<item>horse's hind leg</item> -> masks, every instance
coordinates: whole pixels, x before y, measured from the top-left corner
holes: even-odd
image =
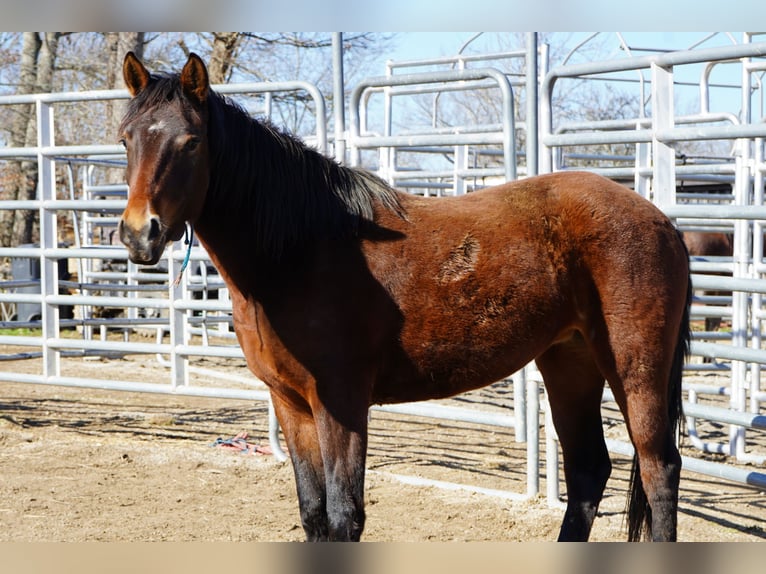
[[[686,335],[682,332],[676,342],[677,333],[662,322],[673,315],[659,308],[653,315],[648,311],[642,315],[643,322],[631,317],[621,323],[616,315],[612,315],[611,333],[631,333],[630,337],[613,336],[610,345],[611,353],[604,351],[599,357],[613,356],[613,362],[605,362],[602,367],[625,420],[635,451],[636,470],[633,474],[628,509],[629,541],[639,540],[644,532],[654,541],[675,541],[681,458],[675,442],[675,429],[681,410],[680,388]]]
[[[665,392],[659,389],[655,393],[631,391],[642,386],[632,381],[630,386],[625,385],[621,388],[612,384],[615,397],[624,414],[636,454],[637,474],[633,475],[632,498],[628,511],[630,532],[629,540],[639,540],[643,526],[640,521],[646,521],[647,532],[654,541],[676,541],[678,493],[680,479],[681,459],[667,415],[667,403],[664,396]],[[649,388],[650,383],[648,378],[643,386]]]
[[[536,363],[542,374],[547,391],[553,420],[562,449],[565,477],[567,488],[567,507],[559,535],[559,541],[586,541],[588,537],[611,470],[611,464],[604,440],[601,413],[601,402],[605,379],[592,360],[590,353],[581,337],[577,333],[570,340],[551,347],[537,359]]]

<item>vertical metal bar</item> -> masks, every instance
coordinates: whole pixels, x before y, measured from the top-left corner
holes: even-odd
[[[78,246],[91,245],[95,243],[92,238],[94,225],[92,217],[88,214],[83,214],[83,224],[81,227],[81,234],[78,240]],[[77,258],[78,266],[78,279],[83,284],[90,282],[90,274],[93,270],[95,260],[91,259]],[[82,188],[82,197],[86,200],[93,200],[90,189],[93,166],[89,166],[81,168]],[[93,339],[93,329],[92,325],[82,324],[82,331],[84,339],[89,340]],[[94,312],[91,305],[81,305],[81,319],[90,318]],[[90,290],[81,287],[80,292],[83,296],[90,294]]]
[[[749,221],[739,219],[734,221],[733,274],[735,278],[746,278],[748,273],[750,249],[749,240],[751,226]],[[748,293],[734,290],[732,294],[732,345],[741,348],[747,347],[748,317]],[[741,154],[736,159],[734,198],[735,205],[747,205],[749,201],[750,179],[748,152],[749,145],[746,140],[739,140],[737,146]],[[733,360],[731,364],[731,408],[742,413],[746,408],[746,389],[747,363],[740,360]],[[740,457],[744,452],[744,428],[734,425],[730,426],[730,440],[729,455]]]
[[[651,145],[645,142],[636,142],[635,147],[635,162],[634,185],[634,190],[645,198],[650,199],[650,178],[642,173],[643,169],[650,167],[651,157]],[[640,130],[640,122],[636,127]]]
[[[342,32],[333,32],[332,37],[333,61],[333,106],[335,125],[335,157],[339,163],[345,163],[346,148],[344,96],[343,41],[343,36]]]
[[[527,412],[526,389],[526,378],[524,368],[513,374],[512,378],[513,386],[515,428],[515,442],[520,443],[526,442],[527,438]]]
[[[60,353],[48,347],[48,340],[59,337],[59,314],[57,305],[48,303],[46,299],[49,295],[58,295],[58,261],[45,256],[45,250],[57,247],[57,229],[56,212],[45,208],[44,202],[39,211],[40,243],[41,250],[40,261],[42,303],[41,307],[43,348],[43,373],[46,378],[60,375]],[[35,105],[38,126],[37,137],[38,188],[37,195],[43,202],[56,199],[55,174],[55,163],[52,157],[43,154],[42,149],[52,147],[54,143],[54,112],[51,104],[37,100]]]
[[[749,275],[749,257],[753,252],[749,240],[754,237],[754,226],[748,220],[736,220],[734,226],[734,242],[733,249],[734,277],[745,277]],[[736,205],[746,205],[750,203],[751,179],[751,140],[741,139],[735,143],[740,153],[736,163],[734,200]],[[732,304],[732,345],[746,347],[748,338],[748,293],[734,290]],[[734,410],[745,411],[747,404],[747,376],[748,364],[742,361],[732,361],[731,367],[732,375],[731,405]],[[748,56],[741,60],[741,80],[742,122],[748,124],[752,121],[751,75],[748,66],[751,60]],[[739,461],[745,457],[745,428],[732,425],[730,429],[730,455],[736,456]]]
[[[140,281],[136,278],[139,271],[139,266],[128,259],[126,262],[126,277],[125,281],[128,286],[137,286]],[[129,306],[125,312],[130,320],[135,320],[139,319],[139,308],[134,306]],[[137,291],[129,290],[126,295],[128,299],[138,298],[139,294]]]
[[[754,144],[754,165],[753,204],[761,207],[764,202],[764,180],[763,173],[760,168],[764,160],[764,139],[756,138]],[[762,334],[760,313],[763,298],[760,293],[753,293],[751,307],[751,348],[760,349],[762,341]],[[752,247],[753,259],[753,276],[758,279],[760,274],[758,270],[763,259],[763,221],[757,220],[752,223],[753,231],[753,243]],[[760,363],[753,362],[751,366],[750,391],[750,412],[758,413],[760,409],[760,401],[757,395],[760,391],[761,373],[762,368]]]
[[[181,345],[187,344],[185,320],[186,310],[177,308],[176,302],[186,299],[189,295],[187,287],[186,275],[190,270],[181,274],[182,263],[173,255],[188,247],[180,241],[175,241],[172,245],[170,254],[168,258],[169,308],[169,333],[171,350],[170,355],[171,383],[173,387],[185,386],[189,385],[188,362],[187,357],[178,353],[176,349]],[[191,241],[191,237],[186,238]],[[176,278],[181,279],[176,282]]]
[[[468,146],[462,145],[455,145],[454,150],[453,175],[453,195],[464,195],[467,191],[466,181],[462,174],[467,166]]]
[[[541,83],[540,91],[539,120],[539,128],[541,136],[552,135],[553,131],[552,104],[552,94],[555,83],[555,77],[545,74]],[[550,173],[554,170],[553,159],[554,148],[544,143],[543,140],[542,151],[539,160],[539,168],[542,173]],[[544,66],[546,64],[544,59]]]
[[[552,415],[549,402],[546,394],[544,403],[545,421],[545,438],[546,444],[545,448],[546,460],[546,498],[549,506],[555,506],[560,502],[559,465],[558,437],[553,424]]]
[[[653,129],[654,135],[659,131],[674,128],[673,75],[673,67],[664,67],[652,62],[652,99]],[[654,192],[654,203],[662,208],[674,205],[676,181],[675,172],[675,152],[673,147],[667,143],[659,141],[655,135],[653,141],[654,168],[653,172]]]
[[[394,177],[397,165],[397,148],[383,146],[379,148],[379,175],[382,177],[391,185],[395,184]],[[391,136],[393,132],[393,97],[391,88],[387,86],[383,88],[383,107],[384,117],[383,132],[385,136]],[[393,69],[389,61],[386,66],[386,76],[393,76]],[[368,98],[366,98],[364,109],[366,111]],[[366,123],[363,127],[367,129]]]
[[[504,97],[503,114],[503,144],[504,154],[505,176],[507,181],[514,181],[517,177],[517,162],[515,128],[515,106],[513,100],[514,96],[512,88],[508,81],[502,82],[498,80],[498,84]]]
[[[528,32],[527,37],[526,78],[526,94],[527,98],[526,121],[526,176],[533,176],[538,174],[539,165],[538,156],[538,59],[537,32]]]
[[[283,462],[287,460],[287,455],[281,447],[279,439],[279,425],[271,398],[269,398],[268,407],[269,433],[269,443],[275,460],[279,462]]]
[[[532,498],[540,492],[539,483],[540,479],[539,464],[539,410],[540,406],[539,397],[539,386],[538,381],[527,376],[526,382],[527,392],[527,495]],[[525,369],[529,369],[529,365]]]
[[[394,186],[397,163],[397,148],[385,146],[378,147],[379,160],[378,161],[378,175],[384,179],[388,184]],[[384,109],[384,115],[383,132],[385,136],[391,136],[393,131],[393,97],[390,87],[383,87]],[[367,104],[371,95],[370,93],[365,99],[363,110],[365,112],[364,117],[364,121],[360,127],[360,131],[368,129],[367,121]],[[387,66],[387,76],[392,76],[392,70],[390,66]]]

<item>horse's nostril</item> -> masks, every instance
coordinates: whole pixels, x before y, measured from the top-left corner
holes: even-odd
[[[147,238],[150,241],[152,241],[159,237],[160,233],[160,224],[159,219],[155,217],[151,217],[149,223],[149,228]]]
[[[125,225],[123,220],[121,219],[118,224],[118,235],[120,239],[123,243],[127,244],[128,240],[127,230],[127,226]]]

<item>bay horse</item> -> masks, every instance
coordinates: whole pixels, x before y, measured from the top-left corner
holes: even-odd
[[[130,52],[123,61],[123,77],[131,97],[119,133],[127,153],[128,200],[118,230],[133,262],[149,265],[157,263],[169,242],[180,238],[190,223],[230,289],[236,335],[252,372],[268,385],[293,465],[301,520],[307,540],[359,540],[365,523],[364,484],[370,405],[447,397],[499,381],[535,359],[542,374],[562,450],[568,502],[558,539],[587,541],[611,468],[599,413],[604,385],[608,382],[624,416],[636,454],[628,513],[628,539],[675,540],[681,461],[675,435],[681,411],[681,376],[689,342],[690,283],[687,251],[673,223],[652,204],[616,182],[586,172],[556,173],[517,181],[458,197],[425,198],[396,191],[368,171],[340,165],[265,121],[254,120],[242,108],[211,89],[205,63],[192,53],[179,73],[153,74]]]
[[[729,234],[714,232],[689,231],[681,233],[690,256],[695,256],[702,257],[709,256],[732,257],[733,253],[733,235]],[[711,332],[718,331],[722,321],[722,317],[705,317],[705,332]],[[710,291],[711,295],[731,296],[731,292],[721,291]],[[705,357],[703,361],[708,362],[712,359]],[[719,275],[726,275],[722,273],[715,273]]]

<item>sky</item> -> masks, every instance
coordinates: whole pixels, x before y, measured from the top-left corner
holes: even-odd
[[[465,53],[496,51],[500,37],[507,34],[500,32],[431,32],[402,32],[397,35],[394,50],[387,56],[394,60],[427,58],[456,54],[463,45],[470,41],[465,48]],[[708,32],[620,32],[629,47],[671,50],[681,50],[691,48],[712,33]],[[615,32],[600,32],[598,36],[590,40],[589,44],[603,44],[605,49],[604,54],[605,59],[625,57],[625,53],[619,49],[619,35]],[[591,36],[594,32],[554,32],[553,39],[571,49]],[[742,32],[734,32],[730,38],[726,33],[716,33],[715,37],[706,40],[700,47],[711,47],[721,45],[730,45],[735,41],[741,44],[743,37]],[[634,53],[642,55],[648,52],[637,51]]]
[[[197,31],[203,30],[318,31],[342,30],[434,32],[470,30],[505,31],[544,30],[548,31],[618,29],[653,31],[694,31],[707,28],[732,29],[749,27],[763,12],[763,0],[742,0],[714,3],[697,0],[579,0],[455,0],[393,0],[365,2],[358,0],[281,0],[277,2],[258,0],[105,0],[94,2],[90,0],[0,0],[4,31],[43,30],[95,31],[102,30],[142,30]]]
[[[643,49],[662,50],[682,50],[694,47],[707,48],[743,43],[743,32],[717,33],[710,38],[711,32],[664,32],[657,32],[602,32],[587,42],[586,46],[597,47],[600,60],[626,58],[626,52],[620,48],[620,35],[636,57],[649,54]],[[373,75],[383,75],[385,71],[385,61],[389,59],[397,61],[415,59],[424,59],[456,54],[466,43],[464,53],[496,52],[502,41],[501,37],[508,33],[494,32],[483,32],[479,34],[472,32],[433,32],[404,32],[397,34],[392,50],[380,58],[379,69],[373,70]],[[741,107],[739,90],[721,88],[711,90],[711,110],[737,113]],[[564,54],[592,36],[593,32],[555,32],[550,40],[561,46]],[[740,84],[740,69],[737,65],[715,67],[710,81],[723,84]],[[676,80],[698,83],[702,70],[702,65],[675,67]],[[697,107],[699,103],[697,88],[681,88],[678,93],[689,104],[679,104]],[[753,41],[764,42],[766,37],[758,35]],[[576,54],[570,61],[578,61]],[[552,67],[560,63],[553,61]]]

